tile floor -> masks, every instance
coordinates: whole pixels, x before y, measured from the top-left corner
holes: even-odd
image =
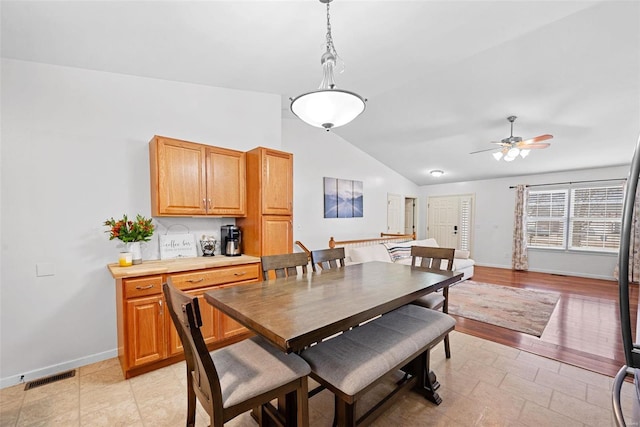
[[[614,426],[610,400],[613,378],[598,374],[458,332],[451,333],[452,358],[446,361],[442,344],[432,350],[432,365],[442,386],[438,391],[443,400],[441,405],[435,406],[414,392],[402,397],[398,404],[375,421],[375,426],[581,426]],[[78,368],[75,377],[26,391],[19,385],[0,390],[0,426],[185,426],[186,392],[184,362],[124,381],[117,358]],[[333,414],[333,397],[327,390],[310,399],[310,426],[330,426]],[[625,414],[633,412],[631,404],[635,391],[631,383],[625,383],[623,389]],[[246,413],[226,424],[232,426],[255,426],[253,419]],[[203,409],[198,407],[197,426],[206,426],[209,422]]]

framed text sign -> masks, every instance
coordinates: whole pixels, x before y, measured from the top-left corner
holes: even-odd
[[[197,257],[197,250],[195,238],[193,234],[167,234],[159,236],[160,253],[160,257],[162,260],[169,259],[184,258]]]

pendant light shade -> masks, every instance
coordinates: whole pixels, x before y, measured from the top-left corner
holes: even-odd
[[[350,122],[365,110],[365,100],[355,93],[343,90],[335,89],[326,89],[311,92],[301,95],[292,100],[291,107],[292,112],[299,118],[310,125],[321,128],[329,129],[341,126]]]
[[[318,90],[306,93],[291,99],[291,111],[299,118],[310,125],[329,130],[349,123],[364,111],[366,99],[353,92],[335,88],[334,73],[338,57],[332,40],[329,7],[329,3],[333,0],[320,0],[321,3],[326,3],[327,9],[327,22],[326,49],[321,58],[321,63],[323,70],[323,77]]]

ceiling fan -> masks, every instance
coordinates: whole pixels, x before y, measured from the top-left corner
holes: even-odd
[[[517,117],[518,116],[510,116],[506,119],[511,123],[511,132],[510,136],[499,141],[493,141],[492,143],[502,147],[493,153],[494,158],[498,161],[502,159],[509,162],[514,160],[519,154],[523,159],[528,155],[531,149],[543,149],[549,147],[551,143],[546,143],[542,142],[553,138],[553,135],[547,134],[541,135],[525,140],[518,136],[513,136],[513,124]],[[496,148],[491,148],[472,152],[469,154],[473,154],[496,150]]]

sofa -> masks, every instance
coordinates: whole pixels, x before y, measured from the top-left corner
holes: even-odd
[[[363,246],[344,246],[345,252],[345,262],[348,264],[354,264],[372,261],[393,262],[407,265],[411,265],[411,246],[417,246],[440,247],[434,238],[420,240],[414,240],[402,242],[396,242],[380,243]],[[469,251],[460,250],[456,250],[453,266],[453,270],[463,273],[462,281],[473,277],[475,261],[469,257]],[[447,268],[445,263],[442,268]]]

